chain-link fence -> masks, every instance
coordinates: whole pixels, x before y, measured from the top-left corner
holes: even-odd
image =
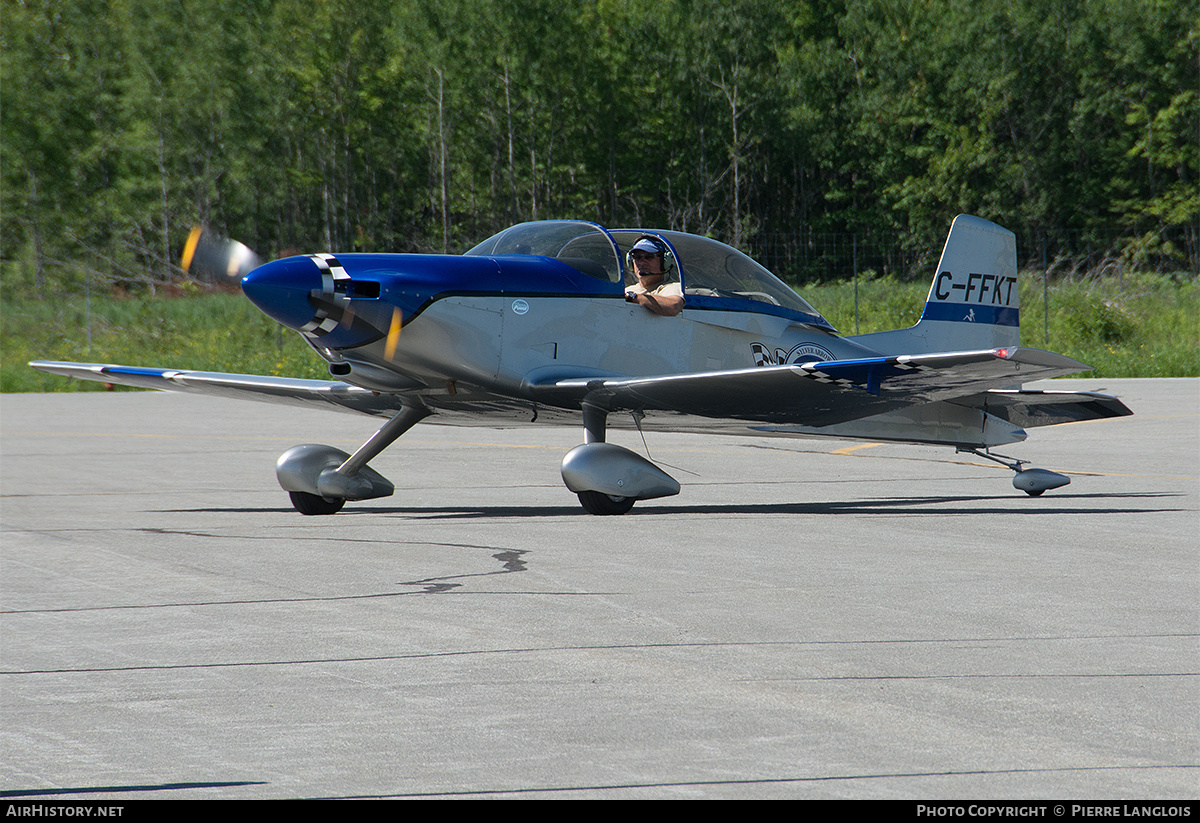
[[[777,275],[794,284],[867,277],[891,276],[902,280],[923,279],[931,275],[946,237],[919,238],[893,231],[866,231],[858,233],[832,233],[800,228],[791,232],[761,233],[745,244],[745,251]],[[1200,271],[1200,226],[1172,226],[1141,234],[1132,234],[1126,229],[1063,230],[1050,232],[1028,229],[1017,229],[1019,267],[1070,277],[1120,275],[1129,271],[1149,271],[1181,273],[1195,277]]]

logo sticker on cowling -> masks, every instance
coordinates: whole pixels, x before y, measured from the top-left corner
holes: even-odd
[[[518,315],[524,315],[529,311],[530,307],[527,301],[521,299],[513,301],[512,308],[513,312]]]
[[[762,343],[752,343],[751,346],[756,366],[786,365],[811,362],[822,362],[834,359],[833,355],[825,348],[816,344],[808,343],[802,343],[786,351],[780,347],[773,350]]]

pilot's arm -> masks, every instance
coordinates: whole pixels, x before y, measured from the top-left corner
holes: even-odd
[[[685,304],[685,298],[678,283],[670,283],[652,292],[639,291],[631,289],[626,291],[625,298],[627,302],[638,304],[655,313],[662,316],[675,316],[680,314]]]

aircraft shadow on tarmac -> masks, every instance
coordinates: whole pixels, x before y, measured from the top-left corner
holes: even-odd
[[[0,791],[0,797],[39,797],[88,794],[113,794],[133,792],[137,793],[191,789],[227,788],[267,784],[263,781],[233,781],[231,782],[188,782],[153,784],[138,784],[122,786],[101,786],[63,787],[47,789],[17,789]]]
[[[1128,492],[1096,494],[1057,494],[1052,499],[1034,502],[1014,497],[941,496],[885,498],[858,500],[769,503],[747,503],[680,505],[647,505],[635,508],[625,516],[761,514],[832,515],[842,514],[889,515],[968,515],[1017,514],[1034,516],[1080,514],[1143,514],[1185,511],[1180,508],[1151,508],[1116,505],[1120,501],[1183,497],[1180,492]],[[415,519],[579,517],[585,515],[577,506],[486,506],[465,505],[461,506],[359,506],[346,508],[332,517],[332,521],[349,516],[378,515],[400,515]],[[291,507],[211,507],[203,508],[156,510],[160,513],[238,513],[293,514]],[[1090,501],[1112,501],[1112,505],[1097,507]],[[313,518],[314,523],[324,522],[322,518]],[[1018,502],[1026,507],[1011,506]],[[999,501],[1011,501],[1009,506]]]
[[[729,780],[658,781],[607,783],[590,782],[573,785],[519,786],[489,789],[448,789],[417,792],[387,792],[346,795],[315,795],[305,799],[360,799],[530,797],[553,797],[576,792],[597,792],[645,789],[738,787],[795,785],[821,783],[834,784],[849,781],[889,781],[915,778],[1004,775],[1055,775],[1118,771],[1125,772],[1191,770],[1195,768],[1192,764],[1102,765],[1051,768],[1033,768],[907,771],[903,772],[851,772],[823,775],[796,775]],[[205,789],[271,785],[265,781],[238,781],[234,782],[198,782],[99,787],[79,787],[0,791],[0,797],[29,798],[61,795],[139,793],[197,788]]]

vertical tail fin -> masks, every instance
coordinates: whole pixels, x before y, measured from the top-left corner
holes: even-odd
[[[1019,345],[1019,304],[1015,237],[1013,233],[991,222],[969,215],[959,215],[952,223],[920,320],[909,329],[865,335],[853,339],[879,351],[918,353],[924,352],[981,350]]]

